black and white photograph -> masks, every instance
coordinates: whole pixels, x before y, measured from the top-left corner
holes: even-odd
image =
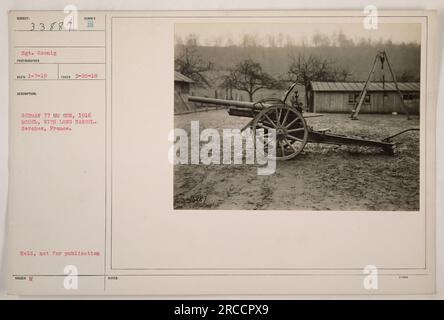
[[[421,50],[421,23],[380,23],[376,26],[366,26],[362,23],[268,23],[176,23],[174,37],[174,121],[175,133],[174,192],[174,210],[277,210],[332,211],[420,211],[420,144]],[[240,140],[231,139],[228,134],[240,133]],[[262,175],[257,167],[270,169]],[[260,153],[268,161],[259,163]]]

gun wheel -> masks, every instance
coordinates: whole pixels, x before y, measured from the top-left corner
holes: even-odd
[[[293,158],[301,152],[307,142],[308,136],[308,129],[305,120],[300,112],[294,108],[283,103],[263,108],[256,116],[253,121],[252,128],[255,135],[256,147],[264,147],[265,154],[268,155],[268,152],[271,134],[270,129],[275,130],[276,136],[276,151],[275,156],[269,156],[273,159],[280,160],[287,160]],[[260,143],[257,145],[259,139]]]

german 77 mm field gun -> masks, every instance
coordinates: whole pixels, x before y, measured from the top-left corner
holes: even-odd
[[[274,129],[276,133],[276,160],[287,160],[293,158],[301,152],[307,143],[318,143],[340,145],[346,145],[363,146],[380,148],[387,154],[394,155],[394,148],[396,144],[391,142],[391,138],[412,130],[420,130],[417,128],[409,128],[382,140],[374,140],[331,133],[326,130],[315,130],[307,125],[305,118],[318,117],[323,115],[310,115],[304,116],[302,109],[299,103],[288,104],[287,102],[296,85],[294,82],[286,92],[282,100],[275,98],[267,98],[254,102],[217,99],[193,96],[189,96],[188,100],[191,102],[229,107],[228,114],[232,116],[246,117],[252,119],[242,130],[250,127],[255,133],[257,129],[264,129],[264,138],[266,138],[270,129]]]

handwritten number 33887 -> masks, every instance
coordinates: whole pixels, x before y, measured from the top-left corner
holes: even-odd
[[[29,31],[59,31],[63,30],[63,22],[53,22],[48,26],[44,24],[46,23],[41,23],[35,24],[37,23],[31,23],[31,30]]]

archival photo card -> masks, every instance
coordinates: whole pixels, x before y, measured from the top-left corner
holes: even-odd
[[[8,285],[10,294],[229,295],[357,294],[427,294],[435,291],[435,131],[437,82],[436,11],[212,11],[155,12],[145,11],[76,11],[75,6],[62,11],[12,11],[9,16],[10,52],[9,138],[10,142],[8,217]]]

